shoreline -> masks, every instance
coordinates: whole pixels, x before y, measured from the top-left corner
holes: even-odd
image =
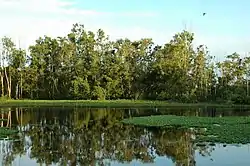
[[[36,106],[40,107],[44,106],[44,107],[48,106],[55,107],[96,107],[98,108],[105,107],[122,108],[120,107],[128,108],[143,107],[150,108],[155,107],[153,108],[164,107],[198,107],[202,108],[206,107],[225,108],[250,108],[250,105],[241,105],[227,104],[205,103],[180,103],[174,102],[160,101],[138,100],[85,100],[0,100],[0,107],[13,106],[23,106],[36,107]]]

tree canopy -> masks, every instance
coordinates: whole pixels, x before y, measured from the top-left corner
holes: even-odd
[[[99,29],[96,33],[86,30],[82,24],[74,24],[70,33],[65,36],[54,38],[47,36],[41,37],[36,40],[35,44],[29,47],[29,54],[22,49],[16,47],[12,39],[4,36],[1,40],[0,61],[0,93],[2,97],[21,99],[82,99],[101,100],[124,99],[139,99],[162,100],[185,102],[209,102],[213,101],[222,102],[231,102],[241,104],[249,104],[249,77],[250,71],[248,67],[250,63],[250,57],[241,58],[240,54],[234,53],[228,55],[224,61],[219,62],[215,62],[213,56],[209,54],[208,49],[205,45],[201,45],[196,48],[193,43],[195,35],[185,30],[174,35],[170,41],[161,46],[154,44],[152,39],[148,38],[144,38],[140,40],[132,41],[128,39],[121,39],[114,41],[110,40],[103,30]]]

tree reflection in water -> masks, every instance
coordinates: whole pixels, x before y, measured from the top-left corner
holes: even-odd
[[[171,159],[177,165],[195,165],[194,152],[196,148],[192,143],[191,133],[181,129],[169,129],[165,130],[157,129],[147,129],[139,127],[124,125],[120,124],[118,120],[132,116],[145,116],[153,112],[145,109],[141,110],[109,109],[97,109],[75,108],[70,109],[48,108],[32,108],[24,110],[21,108],[14,108],[11,112],[12,126],[17,127],[19,131],[19,141],[6,141],[0,142],[1,155],[3,153],[2,165],[10,165],[17,156],[27,154],[31,159],[35,159],[37,163],[49,165],[49,164],[66,165],[108,165],[112,161],[116,161],[121,163],[130,162],[135,159],[145,163],[153,162],[157,156],[165,156]],[[207,148],[200,149],[201,153],[208,155]]]

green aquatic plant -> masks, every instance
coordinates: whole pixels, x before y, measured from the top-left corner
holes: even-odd
[[[187,117],[183,116],[165,115],[158,116],[136,117],[122,120],[122,123],[135,125],[140,126],[152,127],[171,128],[171,127],[178,128],[184,128],[189,130],[195,132],[196,138],[193,140],[196,142],[206,142],[229,143],[250,143],[250,117],[213,117],[215,118],[209,117]]]
[[[159,127],[166,126],[178,126],[197,127],[201,127],[209,125],[222,125],[229,124],[227,125],[234,124],[250,124],[250,117],[232,117],[234,116],[228,117],[212,117],[214,118],[209,117],[205,117],[187,116],[189,117],[184,116],[166,115],[157,115],[155,116],[135,117],[127,119],[122,120],[123,123],[130,124],[146,126],[150,126],[154,127],[155,126]]]
[[[234,143],[238,144],[237,143],[245,144],[250,143],[250,128],[249,124],[236,124],[232,125],[210,126],[207,127],[207,131],[199,134],[196,140],[198,142],[207,142],[218,143],[216,142],[223,143],[227,143],[231,144]]]
[[[0,139],[12,138],[12,136],[13,136],[19,131],[17,130],[16,130],[4,127],[1,127],[0,130]]]

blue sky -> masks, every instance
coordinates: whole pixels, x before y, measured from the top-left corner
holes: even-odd
[[[82,9],[95,10],[101,12],[114,12],[121,13],[126,12],[155,13],[156,17],[149,19],[134,18],[122,17],[124,18],[115,17],[114,19],[117,23],[122,24],[126,24],[131,25],[136,23],[148,27],[158,29],[169,26],[179,29],[180,23],[182,24],[184,20],[188,23],[192,22],[193,26],[197,27],[197,29],[202,29],[206,31],[206,33],[212,34],[215,33],[221,33],[227,35],[234,32],[236,36],[245,35],[243,31],[247,31],[250,27],[250,23],[243,23],[249,18],[250,14],[249,5],[250,7],[250,1],[241,1],[241,2],[234,0],[229,1],[227,0],[190,0],[186,1],[182,0],[143,0],[121,0],[117,1],[113,0],[102,1],[98,0],[84,1],[78,0],[79,5],[78,3],[77,7]],[[202,15],[203,11],[208,14],[204,17]]]
[[[0,28],[0,36],[7,35],[21,41],[21,46],[25,47],[34,42],[35,39],[43,35],[48,35],[52,36],[65,35],[70,29],[73,23],[79,22],[84,24],[87,29],[95,31],[100,27],[109,35],[111,39],[116,39],[122,37],[126,37],[135,40],[145,37],[153,38],[157,44],[163,44],[170,40],[174,34],[183,30],[184,26],[189,30],[195,33],[195,44],[206,44],[213,55],[217,56],[220,60],[225,55],[235,51],[243,54],[250,51],[250,23],[247,21],[250,15],[250,1],[222,0],[142,0],[108,0],[104,1],[98,0],[92,0],[88,1],[84,0],[26,0],[10,1],[0,0],[0,18],[3,23]],[[208,14],[202,16],[203,11]]]
[[[249,145],[244,145],[240,147],[237,147],[233,145],[229,145],[225,147],[224,148],[221,144],[217,144],[215,148],[216,149],[211,152],[211,156],[205,156],[207,157],[202,156],[196,151],[195,159],[197,165],[209,166],[213,165],[213,166],[234,165],[247,165],[249,162],[249,153],[250,155],[249,149]],[[113,166],[149,166],[153,165],[157,166],[168,165],[166,166],[174,165],[171,159],[167,158],[167,156],[159,157],[158,155],[156,159],[155,159],[153,164],[151,163],[146,163],[142,164],[141,162],[137,161],[134,160],[128,163],[119,163],[114,161],[110,163]],[[19,165],[28,165],[26,166],[35,165],[37,163],[35,159],[30,159],[28,153],[29,155],[29,151],[26,155],[17,156],[13,162],[12,164]],[[0,156],[0,161],[2,160],[2,156]],[[52,166],[56,166],[54,165],[52,164]],[[214,160],[209,160],[212,159]]]

